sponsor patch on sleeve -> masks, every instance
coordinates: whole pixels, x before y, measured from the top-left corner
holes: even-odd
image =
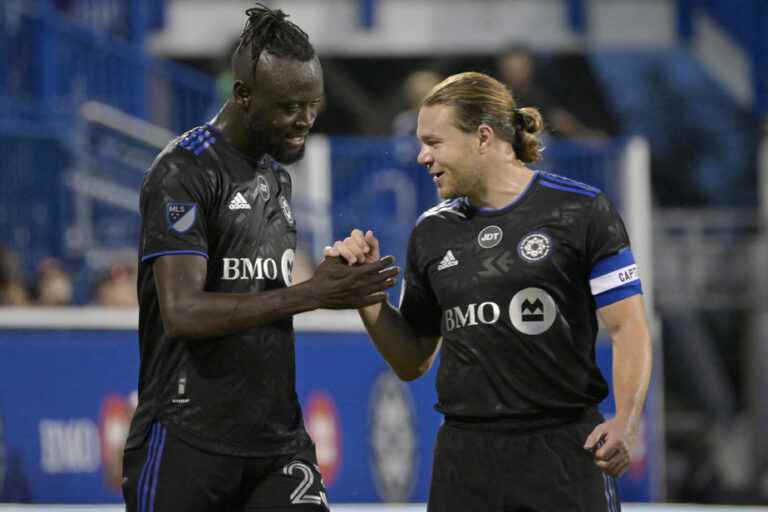
[[[615,255],[603,259],[595,264],[590,274],[590,288],[598,307],[606,306],[633,295],[642,293],[642,288],[639,273],[631,250],[627,249]]]
[[[168,224],[170,230],[177,233],[183,233],[187,231],[194,225],[196,221],[197,205],[193,203],[178,203],[172,202],[166,204],[166,216]]]

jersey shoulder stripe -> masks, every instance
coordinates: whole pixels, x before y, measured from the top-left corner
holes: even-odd
[[[540,184],[545,187],[562,191],[569,192],[593,198],[597,196],[599,192],[593,192],[586,189],[569,186],[555,182],[550,181],[543,178],[539,180]]]
[[[151,165],[144,173],[143,188],[155,182],[163,176],[177,168],[182,170],[187,177],[192,175],[201,176],[205,174],[204,167],[194,153],[180,145],[181,139],[180,137],[169,142],[167,146],[160,152]]]
[[[444,201],[427,210],[421,214],[416,223],[417,226],[419,224],[425,219],[429,217],[438,217],[443,219],[447,219],[446,215],[454,215],[462,218],[466,218],[466,214],[461,210],[464,203],[464,198],[456,198]]]
[[[549,188],[567,192],[571,192],[593,198],[602,192],[600,189],[578,181],[551,173],[539,171],[541,177],[540,181],[541,185]]]
[[[210,127],[204,125],[192,129],[184,134],[178,139],[177,146],[191,152],[196,156],[199,156],[218,140]]]
[[[597,194],[602,192],[600,189],[585,183],[569,178],[552,173],[541,171],[539,171],[541,178],[554,183],[573,188],[578,188]]]

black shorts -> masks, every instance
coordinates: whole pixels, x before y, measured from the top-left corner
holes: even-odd
[[[615,480],[603,474],[594,461],[592,455],[581,447],[596,424],[591,421],[570,424],[526,434],[461,428],[446,422],[440,429],[435,450],[433,472],[428,508],[428,512],[594,512],[598,511],[619,512],[620,506]]]
[[[123,492],[127,512],[241,512],[252,511],[287,512],[329,512],[326,493],[316,461],[314,446],[296,455],[271,458],[234,457],[202,451],[174,436],[159,423],[154,423],[150,434],[141,446],[124,452],[123,467]]]

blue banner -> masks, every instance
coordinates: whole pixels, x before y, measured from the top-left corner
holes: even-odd
[[[137,334],[131,331],[0,331],[0,501],[47,503],[95,503],[120,502],[121,451],[136,398],[138,367]],[[434,442],[442,417],[434,411],[434,368],[427,376],[412,383],[402,383],[389,370],[364,333],[299,332],[297,336],[297,390],[302,402],[306,427],[317,443],[318,455],[331,502],[427,501]],[[620,482],[622,499],[629,501],[649,501],[652,497],[650,475],[657,473],[651,451],[652,418],[646,415],[635,462]],[[610,378],[610,346],[604,343],[598,345],[598,357],[605,376]],[[607,400],[602,410],[609,416],[613,410],[612,400]]]

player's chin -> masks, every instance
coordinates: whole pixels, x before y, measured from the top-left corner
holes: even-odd
[[[285,145],[280,147],[279,151],[276,151],[273,157],[280,163],[288,165],[296,162],[300,160],[304,157],[306,146],[303,144],[298,147],[291,145]]]
[[[438,187],[438,193],[442,200],[446,200],[453,199],[460,196],[453,188],[444,185]]]

